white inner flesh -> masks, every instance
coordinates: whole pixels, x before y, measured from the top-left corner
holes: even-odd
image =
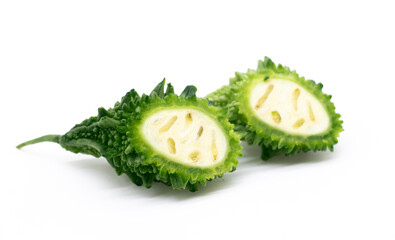
[[[279,79],[269,79],[271,80],[259,83],[252,89],[250,97],[250,106],[258,117],[266,123],[272,126],[293,134],[308,135],[314,135],[326,131],[329,126],[330,122],[329,116],[322,105],[314,96],[298,85],[291,81]]]
[[[227,140],[222,130],[215,121],[198,110],[190,109],[171,109],[169,110],[162,110],[155,113],[148,117],[143,124],[142,132],[148,143],[160,153],[178,162],[198,166],[208,166],[220,162],[224,159],[227,149]]]

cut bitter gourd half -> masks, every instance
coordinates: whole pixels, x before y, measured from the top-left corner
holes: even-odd
[[[235,129],[242,134],[242,139],[248,142],[262,147],[262,158],[267,159],[278,154],[293,154],[301,151],[318,150],[322,151],[328,148],[332,151],[340,132],[343,131],[340,115],[335,112],[334,104],[330,101],[331,97],[321,92],[323,85],[310,80],[306,80],[295,72],[281,65],[275,65],[268,57],[263,61],[259,61],[257,70],[250,70],[246,73],[236,73],[236,77],[230,80],[230,84],[209,95],[209,99],[220,106],[227,106],[230,121],[236,125]]]
[[[170,185],[175,189],[183,189],[187,187],[192,191],[197,189],[198,184],[205,185],[207,181],[220,177],[227,172],[234,171],[238,163],[237,158],[241,156],[240,138],[233,130],[233,125],[229,123],[223,110],[209,105],[208,100],[200,99],[195,96],[196,87],[187,87],[180,96],[170,95],[163,97],[150,98],[148,103],[144,102],[141,106],[138,119],[130,123],[128,135],[134,152],[138,155],[136,163],[136,172],[140,165],[150,165],[155,169],[156,173],[155,179]]]
[[[241,156],[240,137],[232,130],[234,125],[230,124],[222,110],[213,106],[209,106],[208,100],[197,98],[195,94],[196,90],[195,86],[187,86],[180,96],[175,95],[172,85],[168,84],[167,90],[164,92],[165,82],[164,80],[155,87],[150,95],[139,96],[135,90],[128,92],[114,107],[109,109],[99,108],[99,114],[84,121],[74,127],[64,135],[47,135],[19,145],[18,149],[31,144],[47,141],[58,143],[64,148],[75,153],[84,153],[98,157],[103,156],[116,171],[118,175],[125,174],[136,184],[151,187],[153,182],[161,182],[175,189],[183,189],[187,188],[191,191],[196,191],[199,184],[204,185],[209,181],[226,173],[235,170],[238,162],[237,158]]]

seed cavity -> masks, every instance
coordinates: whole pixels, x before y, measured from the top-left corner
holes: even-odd
[[[309,116],[309,117],[311,121],[315,121],[315,117],[314,113],[312,109],[311,103],[309,102],[308,101]]]
[[[264,94],[258,101],[256,104],[255,109],[257,109],[261,108],[261,107],[265,102],[269,96],[272,91],[274,87],[273,83],[272,85],[271,83],[267,88]]]
[[[175,142],[173,138],[168,138],[167,142],[169,151],[171,154],[176,154],[176,149]]]
[[[297,111],[298,109],[298,99],[300,95],[300,88],[299,90],[298,88],[294,90],[293,93],[293,97],[292,95],[294,110]]]
[[[141,135],[144,136],[143,143],[150,146],[155,151],[162,156],[167,157],[170,162],[184,164],[195,167],[202,167],[203,170],[209,167],[217,165],[225,159],[230,147],[228,140],[227,133],[218,122],[215,118],[203,111],[190,107],[181,107],[167,108],[154,112],[141,121]],[[254,96],[253,104],[257,103],[256,100],[262,95]],[[264,89],[258,93],[261,94],[266,90]],[[271,102],[270,98],[266,103]],[[254,105],[250,107],[254,109]]]
[[[173,125],[177,119],[178,118],[177,116],[173,116],[168,122],[159,129],[159,133],[164,133],[168,131]]]
[[[299,119],[294,123],[293,128],[295,129],[299,128],[304,124],[305,120],[306,119],[301,118]]]
[[[195,163],[197,163],[199,161],[200,157],[200,152],[198,151],[193,151],[193,152],[189,154],[189,160]]]
[[[188,124],[192,123],[193,120],[192,115],[191,113],[187,113],[185,119],[186,120],[186,124]]]
[[[203,130],[204,130],[202,126],[201,125],[197,133],[197,139],[198,139],[202,136]]]
[[[216,136],[214,130],[212,133],[212,137],[211,150],[213,157],[213,161],[216,161],[218,157],[218,151],[216,143]]]
[[[272,111],[272,118],[275,123],[279,124],[281,121],[281,117],[278,111]]]

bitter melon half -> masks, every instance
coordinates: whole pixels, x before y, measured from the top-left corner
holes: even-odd
[[[337,138],[343,129],[339,114],[335,112],[335,105],[330,101],[331,96],[321,92],[323,85],[299,76],[295,71],[291,71],[288,67],[274,64],[267,56],[263,61],[259,61],[257,70],[249,70],[245,73],[236,73],[234,78],[230,78],[230,83],[207,96],[215,105],[227,108],[229,120],[235,125],[235,130],[241,134],[242,138],[250,144],[259,145],[262,149],[261,158],[265,160],[273,156],[281,154],[290,155],[302,151],[323,151],[327,149],[333,151],[333,146],[338,142]]]
[[[165,82],[164,80],[155,87],[150,95],[139,96],[134,89],[127,93],[114,107],[109,109],[99,108],[97,116],[92,117],[73,127],[70,131],[63,135],[48,135],[29,141],[18,146],[20,148],[26,145],[47,141],[58,143],[65,149],[75,153],[85,153],[97,157],[104,156],[119,176],[124,173],[136,184],[151,187],[153,182],[161,182],[175,189],[183,189],[187,188],[191,191],[196,191],[199,184],[204,185],[211,180],[235,169],[238,163],[237,157],[241,156],[240,138],[233,130],[233,125],[229,123],[223,110],[210,105],[208,100],[197,98],[195,94],[196,90],[195,86],[187,86],[180,96],[174,94],[173,85],[169,84],[164,92]]]

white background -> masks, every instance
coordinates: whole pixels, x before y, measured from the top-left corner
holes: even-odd
[[[0,1],[0,78],[1,84],[0,147],[1,151],[0,182],[0,239],[292,239],[395,239],[395,197],[394,118],[395,14],[391,1],[234,1],[140,1],[28,1]],[[278,157],[266,162],[259,159],[260,149],[246,145],[238,170],[212,182],[197,192],[177,191],[158,183],[150,189],[134,186],[125,175],[118,177],[104,159],[70,153],[52,143],[43,143],[18,150],[14,147],[19,143],[45,134],[61,134],[84,119],[96,114],[98,106],[110,107],[132,88],[147,93],[164,77],[175,86],[178,93],[188,84],[196,85],[199,96],[203,96],[223,85],[238,71],[254,68],[264,56],[295,69],[303,76],[324,84],[324,92],[333,95],[333,100],[344,121],[344,128],[334,152],[307,153],[288,157]]]

